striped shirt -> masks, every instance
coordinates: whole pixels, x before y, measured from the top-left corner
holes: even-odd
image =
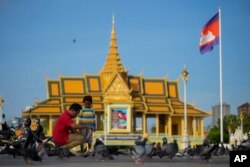
[[[96,127],[96,119],[95,112],[94,110],[90,108],[91,109],[87,108],[83,107],[83,108],[79,114],[79,122],[80,124],[84,124],[84,126],[91,127],[95,129]]]

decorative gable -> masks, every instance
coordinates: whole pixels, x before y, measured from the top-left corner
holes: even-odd
[[[108,85],[107,86],[104,90],[104,101],[113,102],[131,102],[131,98],[130,94],[131,92],[128,87],[127,85],[121,76],[118,72],[115,72],[111,78]]]

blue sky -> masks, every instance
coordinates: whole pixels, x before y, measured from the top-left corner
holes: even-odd
[[[59,75],[68,76],[81,76],[85,73],[98,74],[104,63],[108,50],[110,38],[112,14],[115,14],[115,23],[117,35],[119,52],[124,66],[129,70],[129,74],[136,75],[143,71],[146,78],[154,78],[168,76],[168,80],[177,80],[185,63],[189,72],[189,79],[187,87],[187,101],[199,108],[206,111],[211,111],[211,106],[219,103],[219,47],[215,46],[214,50],[204,55],[200,55],[198,47],[201,29],[205,24],[217,11],[220,5],[222,10],[222,38],[223,72],[223,101],[231,105],[231,112],[236,113],[237,106],[250,101],[250,68],[249,64],[250,60],[249,50],[250,46],[250,2],[246,0],[205,0],[201,1],[193,0],[129,0],[125,1],[109,0],[46,0],[0,0],[0,79],[0,94],[5,100],[4,113],[8,116],[21,116],[21,110],[26,106],[32,105],[34,98],[38,98],[42,101],[46,99],[46,78],[57,79]],[[183,85],[180,81],[181,99],[183,99]],[[211,123],[211,119],[206,119],[205,124]],[[76,43],[71,42],[75,37]]]

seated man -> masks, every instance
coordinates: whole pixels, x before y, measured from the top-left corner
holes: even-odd
[[[58,118],[53,131],[53,135],[52,140],[59,146],[64,149],[63,152],[63,154],[65,150],[68,150],[76,146],[80,145],[84,143],[84,138],[80,133],[79,129],[83,129],[88,128],[88,127],[74,123],[73,118],[74,118],[78,115],[82,108],[80,104],[75,103],[70,106],[69,110],[67,110],[61,114],[59,118]]]

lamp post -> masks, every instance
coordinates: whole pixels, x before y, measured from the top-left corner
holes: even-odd
[[[189,146],[189,142],[190,142],[188,133],[187,128],[187,107],[186,92],[186,87],[188,79],[188,74],[189,74],[186,68],[186,65],[184,65],[184,68],[182,72],[182,78],[184,85],[184,133],[182,141],[182,145],[183,149],[187,148]]]

